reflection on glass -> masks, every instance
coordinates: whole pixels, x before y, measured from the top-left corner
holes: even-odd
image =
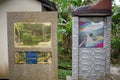
[[[39,52],[37,56],[39,57],[37,59],[38,63],[47,63],[45,62],[50,63],[51,63],[51,53],[49,52],[41,52],[40,54]]]
[[[32,46],[47,47],[51,47],[51,23],[48,22],[36,23],[33,22],[29,23],[17,22],[19,23],[14,23],[14,32],[15,46]]]
[[[20,64],[25,64],[26,62],[26,54],[23,52],[16,52],[15,55],[15,63]]]
[[[84,48],[102,48],[103,47],[103,43],[104,39],[103,40],[104,36],[104,30],[103,25],[104,27],[104,23],[102,18],[100,19],[99,19],[94,18],[90,20],[88,18],[86,19],[82,18],[80,21],[79,28],[79,47]]]
[[[51,63],[51,59],[52,55],[51,57],[51,52],[37,52],[33,51],[35,52],[31,51],[27,51],[29,52],[16,52],[15,55],[15,62],[18,64],[32,64],[45,63]]]

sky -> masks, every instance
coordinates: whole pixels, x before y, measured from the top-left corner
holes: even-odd
[[[115,0],[116,5],[120,5],[120,0]]]

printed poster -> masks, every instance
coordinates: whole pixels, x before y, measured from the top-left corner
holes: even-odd
[[[104,27],[103,29],[104,24],[103,21],[94,22],[92,21],[85,21],[87,22],[83,21],[80,21],[79,26],[79,47],[82,48],[101,48],[105,45],[103,44],[104,42]]]

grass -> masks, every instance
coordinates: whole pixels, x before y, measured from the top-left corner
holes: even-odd
[[[58,76],[59,80],[66,80],[66,76],[70,75],[71,77],[72,73],[72,61],[68,54],[62,53],[57,56],[59,56],[58,59],[59,57],[58,62],[58,69],[59,67],[58,72]]]
[[[59,80],[66,80],[66,76],[71,75],[72,75],[71,62],[72,61],[59,60],[58,63],[59,67],[58,72],[58,76]]]
[[[58,72],[58,76],[59,80],[66,80],[66,76],[68,75],[72,75],[72,70],[67,70],[59,69]]]

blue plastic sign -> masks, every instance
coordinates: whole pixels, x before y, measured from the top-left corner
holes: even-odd
[[[26,64],[37,64],[37,59],[26,59]]]
[[[37,58],[37,52],[26,52],[26,58]]]
[[[26,64],[37,64],[37,52],[26,52]]]

